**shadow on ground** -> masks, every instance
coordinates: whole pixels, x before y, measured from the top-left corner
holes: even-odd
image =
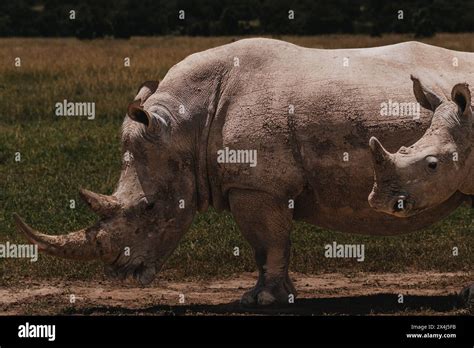
[[[378,294],[361,296],[302,299],[297,299],[294,304],[284,306],[261,308],[252,308],[242,307],[238,301],[223,304],[209,305],[159,305],[134,309],[115,306],[101,306],[85,308],[70,308],[63,314],[94,315],[221,315],[329,315],[358,315],[381,314],[402,314],[407,311],[436,312],[440,314],[463,308],[463,303],[458,295],[430,296],[404,296],[404,303],[398,303],[398,294]]]

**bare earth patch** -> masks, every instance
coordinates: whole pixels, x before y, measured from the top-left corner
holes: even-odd
[[[94,282],[53,280],[47,281],[22,281],[21,284],[0,289],[0,314],[5,315],[275,315],[279,314],[294,315],[464,315],[469,313],[460,304],[457,295],[462,288],[473,280],[473,274],[464,272],[450,273],[421,272],[417,273],[360,273],[349,275],[337,273],[316,275],[290,274],[299,292],[295,303],[284,306],[260,309],[241,307],[238,302],[243,292],[254,285],[257,274],[247,273],[238,275],[233,278],[205,281],[189,281],[175,282],[159,280],[144,288],[131,284],[112,281],[100,281]],[[404,296],[404,303],[398,303],[400,293]],[[72,294],[75,298],[75,303],[69,302]],[[184,303],[180,303],[180,296],[184,294]]]

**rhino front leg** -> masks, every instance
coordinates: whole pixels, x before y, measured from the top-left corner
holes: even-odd
[[[229,195],[231,211],[241,232],[253,248],[259,273],[259,277],[255,287],[243,295],[241,301],[242,305],[268,305],[276,303],[288,303],[290,294],[296,297],[296,292],[291,280],[288,275],[288,270],[290,255],[290,233],[292,225],[292,210],[283,202],[264,192],[245,190],[232,190]]]

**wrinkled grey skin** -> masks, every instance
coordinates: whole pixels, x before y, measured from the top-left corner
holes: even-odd
[[[466,151],[459,165],[462,173],[442,196],[433,200],[428,193],[411,191],[425,201],[426,210],[403,218],[371,208],[367,200],[375,181],[369,139],[374,135],[391,151],[416,142],[431,124],[432,111],[423,108],[419,119],[380,116],[381,103],[393,99],[402,102],[416,102],[409,74],[421,75],[425,85],[435,87],[445,94],[460,82],[474,83],[473,54],[453,51],[413,42],[368,49],[331,50],[309,49],[270,39],[248,39],[191,55],[170,69],[163,82],[146,82],[129,108],[123,126],[123,168],[117,190],[109,197],[82,190],[82,197],[102,217],[97,224],[87,229],[60,236],[49,236],[35,231],[16,216],[18,228],[43,250],[53,255],[82,259],[101,258],[107,265],[108,273],[123,277],[131,275],[144,284],[149,283],[189,227],[196,212],[212,206],[217,210],[230,210],[242,233],[254,249],[259,276],[256,286],[242,296],[242,304],[258,304],[287,303],[289,294],[297,294],[288,275],[292,219],[303,220],[321,227],[345,232],[378,235],[400,234],[426,227],[446,216],[474,193],[471,154]],[[258,150],[258,165],[217,163],[217,151],[224,148]],[[404,187],[410,175],[396,174],[400,187]],[[385,202],[391,199],[383,189],[377,201]],[[469,147],[471,143],[455,140],[456,146]],[[452,57],[458,59],[458,67],[453,68]],[[295,200],[295,209],[289,208],[289,200]],[[123,252],[125,247],[130,247],[130,257]],[[342,160],[348,153],[349,161]]]

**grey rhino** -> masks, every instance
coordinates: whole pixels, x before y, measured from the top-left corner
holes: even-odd
[[[411,73],[420,76],[418,83],[448,91],[460,82],[474,82],[474,54],[454,51],[414,42],[364,49],[310,49],[271,39],[246,39],[191,55],[171,68],[161,82],[146,82],[130,105],[122,127],[123,167],[117,189],[110,197],[81,189],[84,200],[102,217],[94,226],[59,236],[46,235],[34,230],[15,215],[18,229],[47,253],[67,258],[104,260],[107,273],[123,278],[131,275],[143,284],[150,283],[191,224],[196,212],[204,212],[212,205],[217,211],[230,210],[241,232],[253,248],[259,274],[255,287],[244,294],[241,301],[245,305],[283,303],[296,291],[288,275],[290,252],[290,232],[293,219],[305,221],[321,227],[351,233],[378,235],[391,235],[409,232],[428,226],[446,216],[474,193],[474,178],[471,153],[465,152],[459,164],[461,172],[439,199],[424,197],[428,204],[422,212],[404,218],[371,208],[367,200],[375,179],[369,140],[374,135],[391,151],[420,138],[431,123],[432,109],[421,108],[417,116],[381,116],[381,105],[390,100],[418,105],[419,93],[409,80]],[[230,160],[218,161],[218,153],[224,149],[239,151],[257,151],[256,166]],[[464,150],[472,142],[462,140]],[[389,201],[393,197],[383,196],[380,201]],[[372,147],[379,145],[373,139]]]

